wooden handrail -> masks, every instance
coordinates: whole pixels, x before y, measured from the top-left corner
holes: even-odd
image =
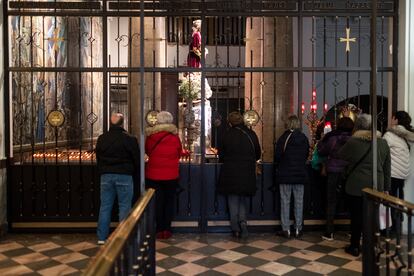
[[[412,214],[414,210],[414,204],[404,200],[395,197],[380,191],[370,188],[365,188],[361,191],[368,197],[373,200],[383,204],[386,205],[392,206],[392,207],[410,215],[412,215]]]
[[[149,189],[143,194],[133,208],[129,216],[123,221],[119,225],[111,235],[105,245],[100,249],[92,262],[88,266],[86,270],[82,275],[86,276],[107,275],[110,271],[128,239],[132,231],[139,221],[155,193],[155,189]]]

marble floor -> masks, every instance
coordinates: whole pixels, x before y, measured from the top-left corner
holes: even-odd
[[[343,247],[347,244],[348,236],[344,233],[336,234],[336,241],[322,241],[319,232],[308,232],[299,240],[292,239],[288,240],[271,234],[254,234],[244,241],[231,238],[227,235],[221,234],[198,235],[180,234],[174,235],[172,239],[157,242],[157,275],[250,275],[254,276],[269,275],[360,275],[362,268],[361,258],[356,258],[345,253]]]
[[[94,256],[99,248],[96,244],[96,239],[94,234],[10,234],[0,239],[0,275],[43,275],[47,276],[60,275],[81,275],[81,271],[86,268],[90,258]]]
[[[348,238],[343,232],[336,235],[336,240],[332,242],[322,241],[318,232],[308,232],[299,240],[289,240],[270,234],[253,234],[246,240],[242,241],[231,238],[228,234],[210,234],[206,235],[188,234],[176,234],[170,240],[157,241],[157,275],[252,275],[256,276],[269,275],[361,275],[361,260],[344,253],[343,248],[347,243]],[[96,245],[96,238],[94,234],[10,234],[0,240],[0,275],[81,275],[82,271],[99,249]]]

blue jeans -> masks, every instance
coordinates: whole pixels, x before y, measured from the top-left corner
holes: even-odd
[[[281,211],[281,222],[283,231],[287,231],[290,230],[290,203],[292,192],[294,197],[294,205],[295,225],[295,229],[302,230],[303,210],[304,185],[300,184],[280,184]]]
[[[231,227],[232,231],[239,232],[241,231],[240,223],[246,223],[247,221],[247,203],[248,197],[244,196],[234,195],[228,195],[228,203],[230,218]]]
[[[113,174],[102,174],[101,177],[101,187],[100,198],[101,202],[99,214],[98,226],[97,230],[98,240],[102,241],[106,240],[109,234],[109,230],[111,221],[112,207],[117,196],[119,208],[119,221],[124,220],[128,215],[131,208],[132,201],[133,195],[133,179],[131,175]]]

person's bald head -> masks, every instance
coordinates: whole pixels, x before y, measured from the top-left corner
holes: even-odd
[[[123,114],[119,113],[112,113],[110,121],[112,127],[113,126],[122,126],[123,124],[124,118]]]

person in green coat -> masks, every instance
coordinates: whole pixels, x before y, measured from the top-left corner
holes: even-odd
[[[372,118],[370,114],[360,114],[356,120],[352,136],[344,146],[339,150],[338,155],[340,158],[348,163],[345,170],[346,183],[345,186],[345,191],[347,195],[351,219],[351,240],[350,245],[344,250],[348,253],[354,256],[359,256],[360,252],[360,241],[362,229],[362,213],[363,205],[362,190],[365,188],[373,188],[372,170],[373,166],[372,134],[371,130]],[[377,171],[378,175],[377,188],[380,191],[389,191],[391,182],[391,159],[389,146],[385,140],[381,138],[381,133],[377,131]]]

